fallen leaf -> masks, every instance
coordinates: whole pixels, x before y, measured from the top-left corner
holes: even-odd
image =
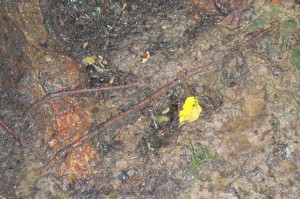
[[[201,17],[199,13],[195,13],[194,15],[194,19],[198,21],[202,18]]]
[[[97,56],[89,56],[91,57],[86,57],[82,60],[83,64],[87,65],[90,64],[94,64],[95,63],[97,58],[95,57]]]
[[[199,116],[202,111],[202,109],[198,102],[198,98],[193,96],[189,96],[185,101],[184,106],[183,104],[183,108],[179,113],[179,126],[180,126],[187,122],[191,122],[197,120]]]
[[[87,41],[83,43],[82,48],[85,49],[86,49],[89,43],[88,41]]]
[[[149,51],[145,51],[147,52],[144,52],[143,56],[141,58],[142,63],[144,63],[150,58],[150,54]]]
[[[161,123],[170,121],[170,118],[168,116],[162,115],[160,115],[155,118],[157,122]]]

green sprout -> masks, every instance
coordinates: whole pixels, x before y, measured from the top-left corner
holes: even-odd
[[[200,165],[205,163],[209,161],[213,161],[215,160],[215,156],[212,155],[208,145],[203,150],[201,149],[196,150],[191,140],[188,141],[190,141],[191,149],[193,157],[193,161],[191,163],[189,167],[193,170],[199,166]]]
[[[96,7],[96,8],[92,13],[93,16],[95,17],[100,15],[101,11],[101,7],[99,6]]]
[[[191,140],[189,140],[190,144],[190,147],[192,155],[192,161],[189,165],[186,171],[183,179],[181,183],[181,186],[184,187],[191,183],[195,180],[197,179],[201,179],[201,178],[203,171],[203,170],[197,173],[195,176],[191,177],[188,180],[188,176],[192,174],[199,166],[204,164],[210,161],[214,161],[216,159],[215,156],[213,156],[210,150],[209,146],[207,146],[203,149],[201,149],[201,148],[197,150]]]
[[[71,3],[76,3],[77,1],[80,5],[83,4],[83,0],[78,0],[80,1],[76,0],[70,0]]]

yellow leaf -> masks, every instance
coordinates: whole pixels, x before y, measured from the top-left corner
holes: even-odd
[[[114,76],[110,79],[109,83],[112,84],[113,84],[115,80],[115,76]]]
[[[197,120],[199,116],[202,111],[202,109],[198,102],[198,98],[193,96],[189,96],[185,101],[184,106],[183,104],[183,108],[179,113],[179,126],[183,125],[186,122],[191,122]]]
[[[170,118],[168,116],[162,115],[160,115],[156,117],[156,120],[160,123],[166,122],[170,121]]]
[[[91,57],[86,57],[82,60],[83,64],[87,65],[88,64],[94,64],[96,61],[96,56],[89,56]]]

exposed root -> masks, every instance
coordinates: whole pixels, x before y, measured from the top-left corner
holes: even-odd
[[[61,98],[65,96],[71,96],[80,94],[85,93],[99,92],[104,91],[119,90],[123,89],[130,88],[137,85],[136,83],[131,83],[133,84],[122,85],[110,86],[102,87],[88,88],[84,88],[69,90],[65,90],[59,91],[52,93],[47,94],[40,99],[35,102],[25,109],[24,114],[23,114],[26,119],[31,112],[31,111],[38,107],[42,104],[49,100],[57,99]]]
[[[19,133],[14,132],[6,125],[4,121],[0,118],[0,125],[4,128],[6,132],[13,136],[14,139],[19,142],[20,145],[23,146],[21,142]]]

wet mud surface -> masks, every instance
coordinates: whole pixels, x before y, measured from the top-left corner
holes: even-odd
[[[4,128],[0,127],[0,197],[7,198],[299,198],[300,177],[299,173],[300,91],[299,82],[300,60],[300,6],[298,1],[208,1],[204,3],[200,1],[83,1],[79,0],[43,1],[0,1],[0,117],[13,132],[20,135],[22,147]],[[198,97],[203,112],[196,121],[179,125],[178,113],[188,95]],[[59,153],[74,143],[79,143],[66,154]],[[155,98],[150,96],[162,87],[167,89]],[[146,98],[151,101],[135,108],[135,104]],[[164,86],[177,77],[176,83],[169,87]],[[80,141],[82,137],[92,134],[87,140]],[[133,110],[128,114],[118,117],[128,110]],[[115,117],[116,121],[104,123]]]

